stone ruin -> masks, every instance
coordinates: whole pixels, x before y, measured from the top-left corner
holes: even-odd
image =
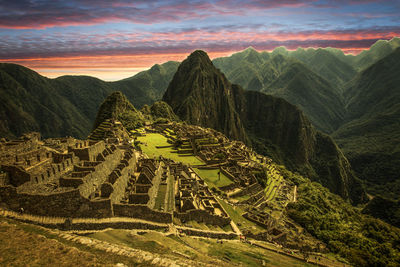
[[[1,208],[33,215],[69,218],[97,218],[126,217],[162,223],[172,223],[174,216],[184,221],[192,220],[220,226],[228,225],[231,220],[204,183],[190,167],[165,159],[150,159],[124,140],[111,138],[104,140],[79,140],[71,138],[63,138],[49,139],[41,141],[40,135],[36,134],[26,135],[17,140],[0,142],[1,157],[0,190],[0,202]]]

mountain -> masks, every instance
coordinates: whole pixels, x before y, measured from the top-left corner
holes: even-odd
[[[333,133],[333,137],[343,149],[360,178],[367,181],[369,191],[374,194],[378,193],[398,199],[400,191],[400,122],[400,47],[395,51],[363,71],[353,80],[348,84],[345,92],[346,102],[346,123]]]
[[[279,76],[270,84],[261,91],[265,93],[280,97],[297,106],[306,114],[315,127],[329,134],[339,127],[343,120],[344,114],[344,102],[340,94],[324,79],[312,71],[306,66],[299,62],[293,62],[283,67]]]
[[[319,130],[330,133],[337,129],[343,119],[344,102],[342,100],[342,93],[337,84],[342,84],[350,79],[354,76],[355,72],[352,68],[345,63],[340,61],[335,55],[327,51],[320,49],[316,50],[312,49],[299,49],[294,52],[290,52],[282,47],[276,49],[271,53],[259,53],[253,49],[248,49],[240,53],[235,54],[227,58],[220,58],[214,60],[215,65],[223,71],[231,82],[237,83],[247,90],[254,90],[281,97],[301,108]],[[329,81],[324,78],[325,76]]]
[[[168,62],[161,65],[156,64],[149,70],[141,72],[131,78],[114,82],[107,82],[88,76],[64,76],[54,79],[48,79],[29,69],[19,65],[4,63],[0,63],[0,99],[3,103],[0,107],[0,136],[12,138],[31,131],[40,131],[43,137],[57,137],[69,135],[79,138],[86,138],[91,130],[92,123],[95,119],[97,111],[104,98],[113,92],[119,90],[125,94],[130,102],[139,108],[146,104],[150,105],[159,100],[180,63],[174,62]]]
[[[307,49],[298,49],[295,51],[290,52],[290,56],[297,59],[302,62],[312,70],[323,78],[330,83],[330,85],[339,90],[341,89],[344,84],[352,79],[356,74],[356,70],[349,64],[345,62],[339,53],[332,49],[325,49],[319,48],[317,49],[309,48]]]
[[[147,116],[149,120],[154,121],[158,119],[165,119],[169,121],[178,121],[179,119],[172,109],[166,102],[162,101],[157,101],[150,106],[146,105],[144,105],[140,111],[145,115]]]
[[[233,99],[231,94],[232,90],[232,86],[222,73],[217,69],[213,65],[207,54],[202,51],[195,51],[184,61],[180,65],[165,93],[162,100],[168,103],[179,118],[193,124],[216,129],[224,133],[229,137],[234,139],[247,140],[247,138],[238,114],[235,109]]]
[[[354,68],[359,71],[367,68],[379,60],[385,57],[391,53],[399,47],[400,47],[400,38],[396,37],[388,41],[386,40],[379,40],[368,49],[363,51],[355,57],[348,56],[352,59]]]
[[[192,124],[213,128],[222,132],[232,138],[241,140],[252,145],[254,149],[295,170],[307,175],[326,186],[332,191],[346,198],[351,198],[354,203],[363,202],[365,196],[357,179],[352,173],[348,162],[331,138],[321,133],[314,128],[304,114],[295,106],[283,99],[252,91],[245,91],[240,86],[231,84],[219,70],[215,68],[204,51],[195,51],[187,59],[182,62],[172,80],[163,98],[180,118]]]
[[[134,108],[135,107],[131,104],[123,93],[119,91],[117,91],[110,94],[104,101],[101,105],[97,114],[93,127],[95,129],[103,122],[107,120],[121,120],[122,124],[127,128],[135,128],[140,126],[144,123],[144,119],[142,114]],[[125,120],[128,116],[131,120],[129,121]],[[127,126],[131,124],[135,125],[131,127]]]
[[[30,131],[40,131],[44,137],[55,136],[65,136],[69,135],[81,137],[85,136],[89,130],[84,127],[91,124],[90,120],[65,98],[58,91],[53,85],[52,81],[27,68],[18,65],[0,63],[0,99],[1,103],[0,110],[0,135],[4,137],[14,137]]]
[[[374,217],[382,220],[397,227],[400,227],[400,201],[395,201],[381,197],[382,196],[376,196],[366,205],[362,211],[363,213],[368,214]]]
[[[112,87],[124,93],[127,97],[137,108],[141,108],[145,104],[149,105],[156,101],[161,100],[162,97],[168,85],[176,71],[180,63],[172,61],[170,61],[160,65],[158,63],[149,69],[150,70],[143,71],[130,78],[114,82],[109,83]]]

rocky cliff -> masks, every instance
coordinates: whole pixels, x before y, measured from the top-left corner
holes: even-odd
[[[202,51],[194,51],[186,60],[182,62],[163,96],[163,100],[169,104],[177,115],[182,119],[192,124],[213,128],[224,133],[229,137],[234,139],[247,140],[247,137],[241,123],[240,118],[234,106],[232,91],[232,86],[223,74],[217,69],[213,65],[207,54]]]

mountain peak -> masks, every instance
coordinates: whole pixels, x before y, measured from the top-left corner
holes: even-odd
[[[169,104],[173,110],[181,119],[193,124],[200,125],[216,129],[225,133],[231,138],[244,140],[246,138],[238,116],[234,108],[234,100],[232,96],[232,86],[226,78],[213,64],[205,52],[197,50],[192,53],[189,57],[182,62],[163,96],[163,100]]]
[[[208,55],[205,51],[200,50],[196,50],[190,54],[186,60],[190,62],[197,61],[205,63],[211,63],[211,61]]]
[[[122,92],[116,91],[110,94],[104,101],[101,105],[97,114],[93,129],[95,129],[103,122],[108,119],[114,119],[112,120],[118,119],[119,115],[126,112],[132,112],[136,113],[137,111]]]

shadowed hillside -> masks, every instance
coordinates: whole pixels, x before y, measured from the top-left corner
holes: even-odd
[[[344,103],[338,86],[349,80],[354,76],[355,72],[352,68],[341,61],[333,54],[325,50],[301,49],[291,52],[282,47],[276,49],[270,53],[264,52],[260,53],[250,48],[226,58],[219,58],[214,60],[214,64],[223,71],[231,82],[237,83],[247,90],[254,90],[281,97],[293,104],[298,106],[310,119],[314,126],[323,131],[329,133],[334,131],[339,126],[343,119]],[[346,72],[348,76],[341,75]]]
[[[89,133],[96,117],[97,111],[104,98],[114,91],[118,90],[124,93],[130,101],[139,109],[146,104],[150,105],[159,100],[180,63],[174,62],[168,62],[161,65],[154,65],[150,70],[141,72],[130,78],[115,82],[107,82],[88,76],[64,76],[54,79],[48,79],[27,68],[14,64],[0,63],[0,99],[3,104],[0,108],[0,136],[11,138],[32,131],[40,131],[43,137],[57,137],[69,135],[80,138],[85,138]]]
[[[333,135],[333,136],[344,150],[360,178],[366,180],[372,193],[379,193],[397,199],[400,192],[400,182],[399,178],[400,168],[400,94],[400,47],[396,51],[376,63],[359,74],[354,80],[349,83],[346,91],[347,105],[347,123],[340,127]]]

